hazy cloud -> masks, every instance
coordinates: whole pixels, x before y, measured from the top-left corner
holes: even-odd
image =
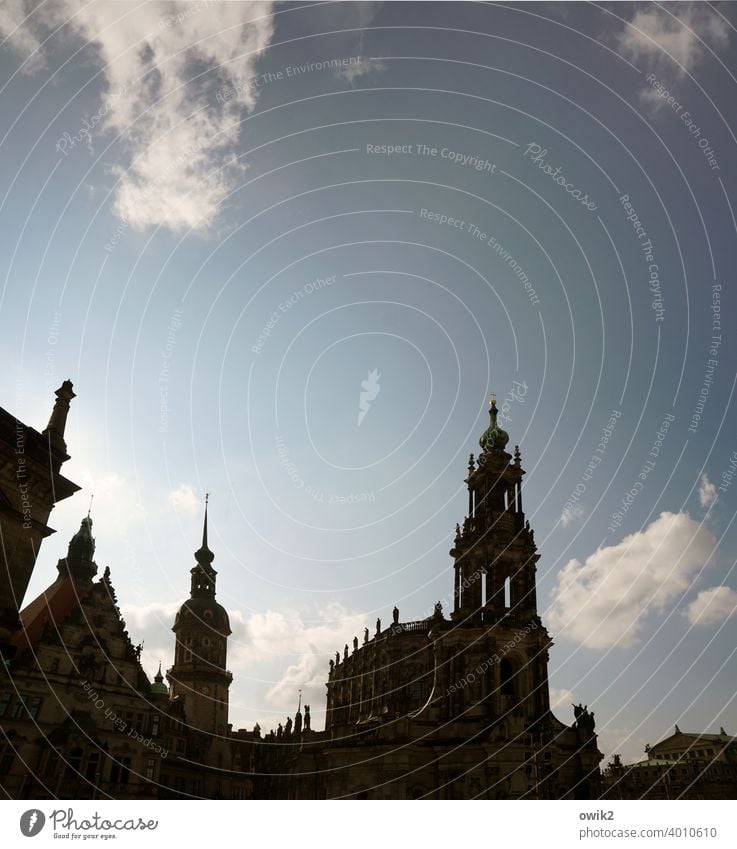
[[[580,520],[584,515],[584,510],[582,504],[574,504],[571,508],[564,508],[561,514],[560,519],[560,523],[565,527],[567,527],[575,521]]]
[[[558,712],[562,714],[567,711],[570,712],[571,706],[575,703],[572,691],[565,689],[550,687],[550,704],[552,712]]]
[[[196,496],[192,485],[186,483],[182,483],[175,489],[170,491],[168,497],[169,501],[175,509],[180,510],[188,514],[192,515],[198,511],[202,500]]]
[[[40,40],[33,26],[25,22],[27,13],[25,0],[4,0],[0,5],[0,36],[8,45],[23,61],[21,73],[32,74],[44,66],[43,57],[40,51]]]

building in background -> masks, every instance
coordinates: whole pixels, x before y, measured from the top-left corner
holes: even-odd
[[[737,738],[730,735],[721,727],[719,734],[685,733],[676,724],[674,733],[654,746],[646,748],[647,759],[628,765],[622,764],[620,756],[616,755],[603,773],[603,797],[618,799],[737,799]]]

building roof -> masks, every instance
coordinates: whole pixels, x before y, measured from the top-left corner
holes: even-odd
[[[67,618],[79,603],[92,589],[90,582],[78,582],[68,575],[64,577],[61,576],[20,612],[20,617],[23,628],[14,635],[13,642],[19,652],[38,645],[45,625],[50,622],[58,626]]]

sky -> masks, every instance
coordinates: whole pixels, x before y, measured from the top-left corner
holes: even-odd
[[[402,621],[427,617],[438,600],[451,608],[453,528],[464,516],[466,462],[487,422],[488,398],[495,392],[504,427],[523,453],[525,510],[537,537],[539,613],[552,635],[551,686],[557,716],[571,723],[573,701],[595,710],[601,751],[633,760],[673,730],[737,732],[737,531],[734,297],[736,246],[737,11],[728,4],[109,2],[6,0],[0,9],[0,308],[1,404],[24,422],[43,429],[57,388],[68,377],[76,388],[66,434],[71,459],[63,471],[83,489],[54,509],[26,600],[45,589],[91,501],[99,569],[109,566],[124,616],[149,674],[173,661],[173,614],[188,592],[193,553],[200,545],[205,491],[219,600],[230,612],[231,719],[235,727],[273,727],[296,709],[299,688],[321,728],[328,659],[397,604]]]

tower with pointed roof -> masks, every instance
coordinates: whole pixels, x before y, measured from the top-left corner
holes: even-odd
[[[196,565],[191,569],[190,596],[182,605],[176,615],[173,630],[176,636],[174,664],[167,672],[171,699],[179,698],[184,705],[187,725],[200,731],[221,736],[227,734],[229,687],[233,676],[226,668],[227,650],[227,639],[231,632],[227,611],[215,600],[216,572],[213,566],[214,555],[208,545],[208,509],[206,496],[202,544],[195,554]]]

